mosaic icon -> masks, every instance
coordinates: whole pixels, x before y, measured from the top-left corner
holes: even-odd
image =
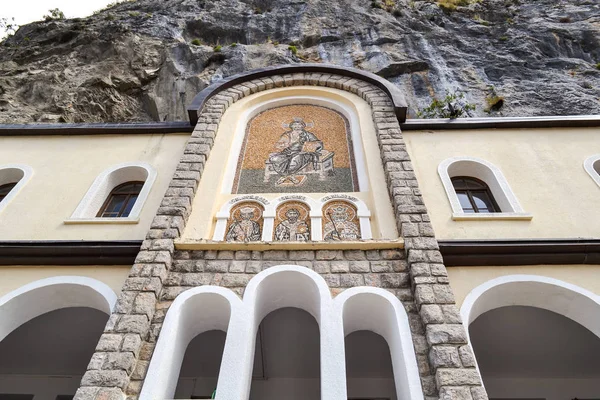
[[[353,205],[345,201],[334,201],[327,204],[323,210],[323,236],[324,240],[333,241],[347,241],[358,240],[361,238],[360,233],[359,221],[357,215],[357,210]]]
[[[249,122],[238,164],[232,192],[236,193],[323,192],[350,192],[358,189],[349,125],[345,117],[333,110],[321,106],[305,105],[289,105],[266,110],[256,116]]]
[[[308,206],[300,202],[286,202],[278,207],[276,215],[274,238],[273,236],[274,241],[306,242],[310,240],[310,211]]]
[[[236,205],[231,209],[230,216],[226,230],[226,241],[239,242],[249,242],[260,241],[262,236],[263,218],[263,214],[264,208],[256,202],[243,202]]]

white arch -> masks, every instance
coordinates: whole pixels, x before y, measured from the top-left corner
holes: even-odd
[[[128,162],[115,165],[102,172],[94,181],[77,207],[70,218],[70,221],[95,219],[100,208],[113,189],[121,184],[131,181],[144,181],[144,184],[132,209],[128,217],[124,218],[102,218],[102,220],[120,221],[122,222],[133,221],[137,221],[157,175],[156,171],[150,164],[142,162]]]
[[[334,303],[336,318],[343,325],[345,337],[354,331],[367,330],[376,333],[384,338],[388,344],[391,356],[396,390],[398,400],[421,399],[423,398],[419,374],[408,317],[404,308],[400,301],[389,292],[379,288],[363,287],[357,287],[346,290],[335,298]],[[341,362],[345,362],[345,356]]]
[[[224,349],[217,390],[220,399],[233,399],[243,387],[242,383],[231,376],[227,371],[239,369],[236,365],[247,349],[240,348],[239,337],[239,331],[244,331],[247,324],[243,305],[241,300],[231,291],[222,287],[202,286],[187,291],[178,296],[169,309],[164,322],[145,380],[139,399],[162,399],[173,398],[185,352],[191,340],[201,333],[212,330],[219,330],[227,332],[227,337]]]
[[[251,195],[242,195],[233,198],[224,204],[216,214],[216,223],[213,238],[214,241],[221,241],[225,240],[227,222],[230,216],[231,209],[236,205],[243,202],[255,202],[262,205],[265,209],[266,213],[266,207],[270,204],[269,200],[261,196]],[[263,240],[265,240],[265,228],[263,225]]]
[[[525,213],[501,170],[493,164],[483,159],[472,157],[452,157],[442,161],[438,167],[438,172],[452,208],[453,213],[455,217],[468,217],[472,218],[485,217],[490,217],[490,215],[474,214],[468,214],[464,213],[451,181],[451,177],[462,176],[467,176],[477,178],[485,182],[490,189],[501,210],[501,213],[493,213],[497,217],[530,217],[530,214]]]
[[[473,289],[465,299],[461,308],[461,315],[468,332],[468,327],[477,317],[486,312],[501,307],[514,305],[535,307],[555,312],[575,321],[588,329],[595,334],[600,337],[600,296],[580,287],[556,279],[534,275],[509,275],[490,280]]]
[[[353,196],[342,194],[331,194],[325,196],[320,199],[320,205],[319,216],[323,216],[323,210],[328,203],[335,201],[346,201],[354,205],[357,209],[357,216],[359,220],[361,235],[361,240],[368,240],[372,239],[372,233],[370,221],[371,214],[365,202]]]
[[[599,187],[600,185],[600,154],[596,154],[587,158],[584,162],[583,166],[586,171],[590,176],[594,180]]]
[[[64,308],[75,307],[90,307],[104,312],[110,315],[117,299],[116,294],[106,284],[91,278],[76,276],[57,276],[32,282],[13,291],[0,298],[0,341],[13,331],[23,324],[36,317],[48,312]]]
[[[29,166],[21,164],[6,164],[0,166],[0,186],[11,183],[18,182],[0,203],[0,213],[9,203],[19,192],[31,178],[33,174],[33,169]]]
[[[317,87],[312,87],[304,91],[315,93],[311,95],[303,95],[285,96],[285,92],[279,94],[280,96],[273,98],[273,92],[267,91],[256,95],[261,97],[257,103],[243,112],[239,117],[234,136],[234,141],[231,147],[230,155],[227,163],[225,175],[222,185],[222,193],[231,193],[235,175],[238,159],[241,152],[247,124],[253,117],[266,110],[273,108],[289,105],[305,104],[325,107],[336,111],[343,115],[348,120],[350,127],[354,156],[359,187],[359,191],[369,191],[369,185],[364,152],[361,135],[360,122],[358,118],[358,112],[352,107],[340,102],[319,94],[320,89]],[[297,88],[288,88],[291,90],[297,90]]]

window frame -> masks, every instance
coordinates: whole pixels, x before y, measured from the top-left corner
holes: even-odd
[[[468,198],[474,212],[469,212],[464,209],[461,203],[461,207],[464,213],[473,214],[489,214],[500,213],[501,210],[492,193],[488,185],[483,181],[477,178],[472,177],[468,176],[458,176],[450,178],[454,189],[457,196],[464,191]],[[493,211],[486,212],[480,212],[479,207],[478,207],[473,195],[475,193],[484,193],[489,197],[490,201]],[[483,187],[481,188],[472,189],[467,187],[463,188],[457,188],[454,182],[459,180],[464,180],[468,187],[468,181],[474,182]],[[460,196],[459,199],[460,202]]]
[[[100,208],[96,216],[98,218],[128,218],[131,213],[131,211],[139,199],[142,190],[145,183],[144,181],[128,181],[117,186],[113,188],[106,198],[104,202]],[[125,195],[126,197],[124,202],[119,211],[117,216],[107,216],[109,217],[103,215],[106,211],[112,200],[116,195]],[[115,193],[118,191],[127,186],[134,186],[140,185],[139,190],[135,194],[133,190],[126,193]],[[132,207],[127,214],[128,215],[123,215],[132,196],[136,196],[135,202]]]
[[[9,196],[12,191],[18,184],[18,182],[12,182],[8,183],[0,184],[0,202],[2,202],[5,198]],[[5,189],[3,188],[9,187],[10,185],[10,187],[7,192],[3,194],[2,191]]]
[[[583,164],[584,168],[589,175],[600,188],[600,171],[595,168],[595,164],[600,163],[600,154],[596,154],[591,156],[587,158],[586,159]]]

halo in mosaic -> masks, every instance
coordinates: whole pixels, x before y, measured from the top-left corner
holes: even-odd
[[[259,204],[255,202],[242,202],[235,205],[231,210],[226,229],[226,241],[239,242],[252,242],[261,240],[263,225],[263,216],[264,208]]]
[[[357,208],[349,202],[338,200],[327,203],[323,208],[322,224],[323,228],[323,239],[330,241],[348,241],[357,240],[361,239],[359,221],[357,215]]]
[[[281,241],[302,242],[309,241],[311,237],[310,230],[310,208],[305,204],[300,202],[292,201],[284,203],[277,208],[274,233],[273,238],[274,241]]]
[[[290,105],[269,109],[255,116],[248,124],[241,152],[238,161],[232,193],[245,194],[251,193],[336,192],[351,192],[358,191],[356,172],[349,124],[345,117],[335,111],[325,107],[310,105]]]

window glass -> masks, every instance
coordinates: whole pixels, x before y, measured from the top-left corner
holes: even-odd
[[[14,182],[16,183],[12,183],[1,185],[0,186],[0,201],[2,201],[10,192],[16,185],[18,183]]]
[[[144,182],[128,182],[118,186],[111,192],[97,216],[105,218],[123,218],[128,217],[134,205],[143,186]]]
[[[459,199],[462,208],[464,212],[468,212],[472,213],[475,212],[471,204],[471,202],[469,198],[468,193],[464,192],[457,192],[457,195]]]
[[[500,209],[494,199],[488,186],[482,181],[475,178],[467,177],[452,177],[452,183],[462,209],[464,213],[489,213],[500,212]]]

